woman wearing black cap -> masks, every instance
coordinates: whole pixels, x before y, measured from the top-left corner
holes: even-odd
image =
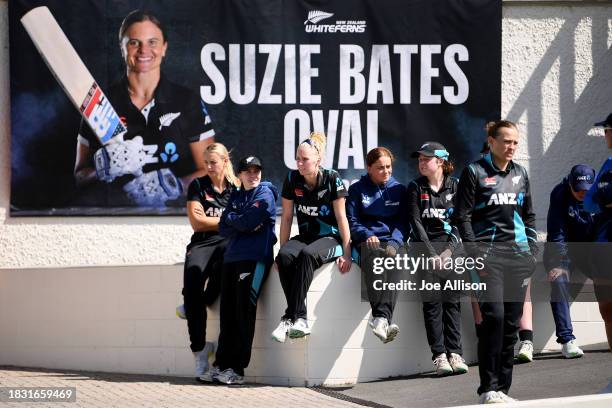
[[[272,336],[275,341],[285,342],[287,335],[292,338],[299,338],[309,335],[311,331],[307,321],[307,313],[305,299],[316,269],[327,263],[335,260],[341,273],[349,272],[351,265],[350,232],[345,209],[345,199],[347,192],[342,180],[335,170],[321,168],[321,163],[325,155],[326,138],[324,134],[316,132],[298,146],[296,154],[297,169],[289,172],[284,182],[282,192],[282,212],[280,234],[280,250],[276,258],[281,283],[287,302],[287,308]],[[295,204],[300,234],[289,239]]]
[[[478,390],[481,403],[490,403],[514,401],[507,394],[511,386],[515,343],[523,306],[527,284],[535,268],[536,241],[535,216],[532,206],[530,186],[527,171],[512,160],[519,141],[518,129],[514,123],[502,120],[487,124],[487,143],[490,150],[483,157],[465,168],[459,182],[454,217],[469,256],[484,259],[484,267],[476,271],[481,281],[487,285],[479,300],[482,319],[478,348],[480,383]]]
[[[444,146],[436,142],[427,142],[410,156],[418,159],[418,169],[422,176],[408,184],[408,216],[411,229],[411,237],[414,242],[423,242],[423,250],[426,256],[433,258],[441,265],[452,255],[459,243],[459,234],[456,227],[450,223],[450,217],[453,211],[458,180],[451,177],[454,167]],[[454,373],[465,373],[469,370],[463,359],[460,332],[460,304],[454,293],[442,292],[448,296],[427,296],[423,304],[423,312],[428,341],[431,349],[434,368],[439,376]],[[432,283],[440,283],[443,288],[447,280],[439,275],[439,271],[422,271],[422,279]]]
[[[276,242],[274,231],[276,216],[275,204],[278,194],[276,187],[268,182],[261,182],[262,164],[258,157],[250,156],[240,160],[238,168],[241,187],[233,192],[219,222],[219,231],[221,235],[228,238],[224,259],[220,308],[220,330],[213,379],[218,382],[230,385],[243,383],[244,369],[249,365],[253,338],[255,329],[257,301],[273,261],[273,246]]]
[[[610,247],[608,243],[612,242],[612,157],[609,157],[604,163],[598,174],[594,184],[586,195],[584,203],[586,209],[597,214],[596,223],[596,246],[593,251],[592,258],[595,264],[593,271],[597,274],[593,278],[595,292],[599,305],[600,312],[605,323],[609,348],[612,350],[612,275],[610,271],[612,263]],[[608,148],[612,150],[612,112],[604,121],[593,124],[604,129],[606,142]]]

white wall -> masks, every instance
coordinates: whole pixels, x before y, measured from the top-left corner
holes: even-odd
[[[612,42],[612,2],[561,2],[557,1],[539,2],[504,2],[503,13],[502,68],[502,116],[517,122],[523,135],[517,161],[528,166],[531,178],[539,231],[544,232],[550,190],[569,170],[573,164],[587,163],[598,169],[609,154],[602,138],[593,136],[592,124],[605,118],[612,110],[612,54],[609,49]]]

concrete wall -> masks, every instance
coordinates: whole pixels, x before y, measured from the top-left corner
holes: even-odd
[[[182,266],[64,268],[60,269],[0,269],[0,364],[69,369],[192,376],[194,367],[184,321],[174,315],[175,306],[181,302]],[[309,339],[275,343],[270,337],[286,304],[277,274],[274,268],[265,284],[259,304],[251,363],[245,373],[249,380],[264,383],[289,385],[348,384],[388,377],[431,371],[430,353],[424,329],[420,303],[399,301],[393,319],[402,329],[395,341],[384,345],[372,334],[368,324],[370,313],[369,303],[360,302],[360,273],[356,265],[347,275],[340,275],[335,267],[329,264],[317,272],[307,297],[308,319],[313,331]],[[587,349],[604,347],[605,336],[597,305],[593,303],[573,303],[572,310],[575,332],[581,345]],[[536,303],[534,317],[536,350],[558,350],[554,335],[554,325],[548,304]],[[476,341],[469,303],[462,303],[462,338],[465,359],[470,362],[476,361]],[[218,338],[218,302],[209,311],[207,338],[210,342]]]
[[[174,307],[180,302],[181,262],[191,232],[185,217],[83,218],[9,218],[10,176],[10,139],[7,1],[0,0],[0,203],[0,364],[188,375],[193,371],[184,322],[173,317]],[[519,123],[522,139],[518,160],[529,167],[534,189],[539,231],[544,231],[549,189],[578,161],[598,167],[607,155],[602,140],[591,133],[590,124],[605,117],[612,109],[612,4],[603,2],[541,1],[504,1],[503,18],[502,115]],[[308,299],[310,318],[316,325],[310,341],[283,345],[271,344],[269,333],[277,323],[284,304],[277,276],[272,273],[261,300],[253,360],[247,375],[265,382],[300,384],[351,382],[427,370],[430,364],[419,304],[399,303],[396,319],[403,330],[397,341],[383,347],[367,329],[368,306],[358,302],[358,273],[341,277],[327,269],[318,273]],[[597,345],[606,339],[595,304],[577,303],[572,304],[576,333],[582,343]],[[535,304],[536,349],[556,349],[548,304]],[[473,360],[475,344],[470,313],[463,313],[466,356]],[[218,322],[213,308],[209,338],[215,338]]]

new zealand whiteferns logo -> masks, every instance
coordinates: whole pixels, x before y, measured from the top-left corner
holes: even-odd
[[[313,10],[308,13],[308,17],[304,24],[305,25],[309,22],[313,24],[316,24],[321,21],[328,18],[332,17],[334,14],[318,10]]]
[[[307,13],[307,18],[304,22],[306,33],[364,33],[366,28],[366,24],[365,20],[354,20],[350,19],[344,20],[337,20],[330,24],[318,24],[321,22],[334,16],[334,13],[330,13],[322,10],[312,10]]]

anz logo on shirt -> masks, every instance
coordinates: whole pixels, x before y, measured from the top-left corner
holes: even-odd
[[[330,214],[330,210],[328,206],[327,205],[323,205],[319,208],[315,206],[307,206],[299,204],[297,208],[298,211],[303,213],[309,216],[313,216],[315,217],[319,216],[319,214],[323,216],[326,216]]]
[[[487,203],[487,206],[498,205],[523,205],[524,195],[523,191],[517,195],[516,193],[493,193]]]
[[[422,218],[429,218],[446,219],[446,209],[426,208],[421,215]]]
[[[307,206],[299,204],[297,208],[298,211],[310,216],[318,216],[318,207],[314,206]]]
[[[208,207],[205,211],[206,216],[215,217],[221,217],[223,210],[222,208]]]

